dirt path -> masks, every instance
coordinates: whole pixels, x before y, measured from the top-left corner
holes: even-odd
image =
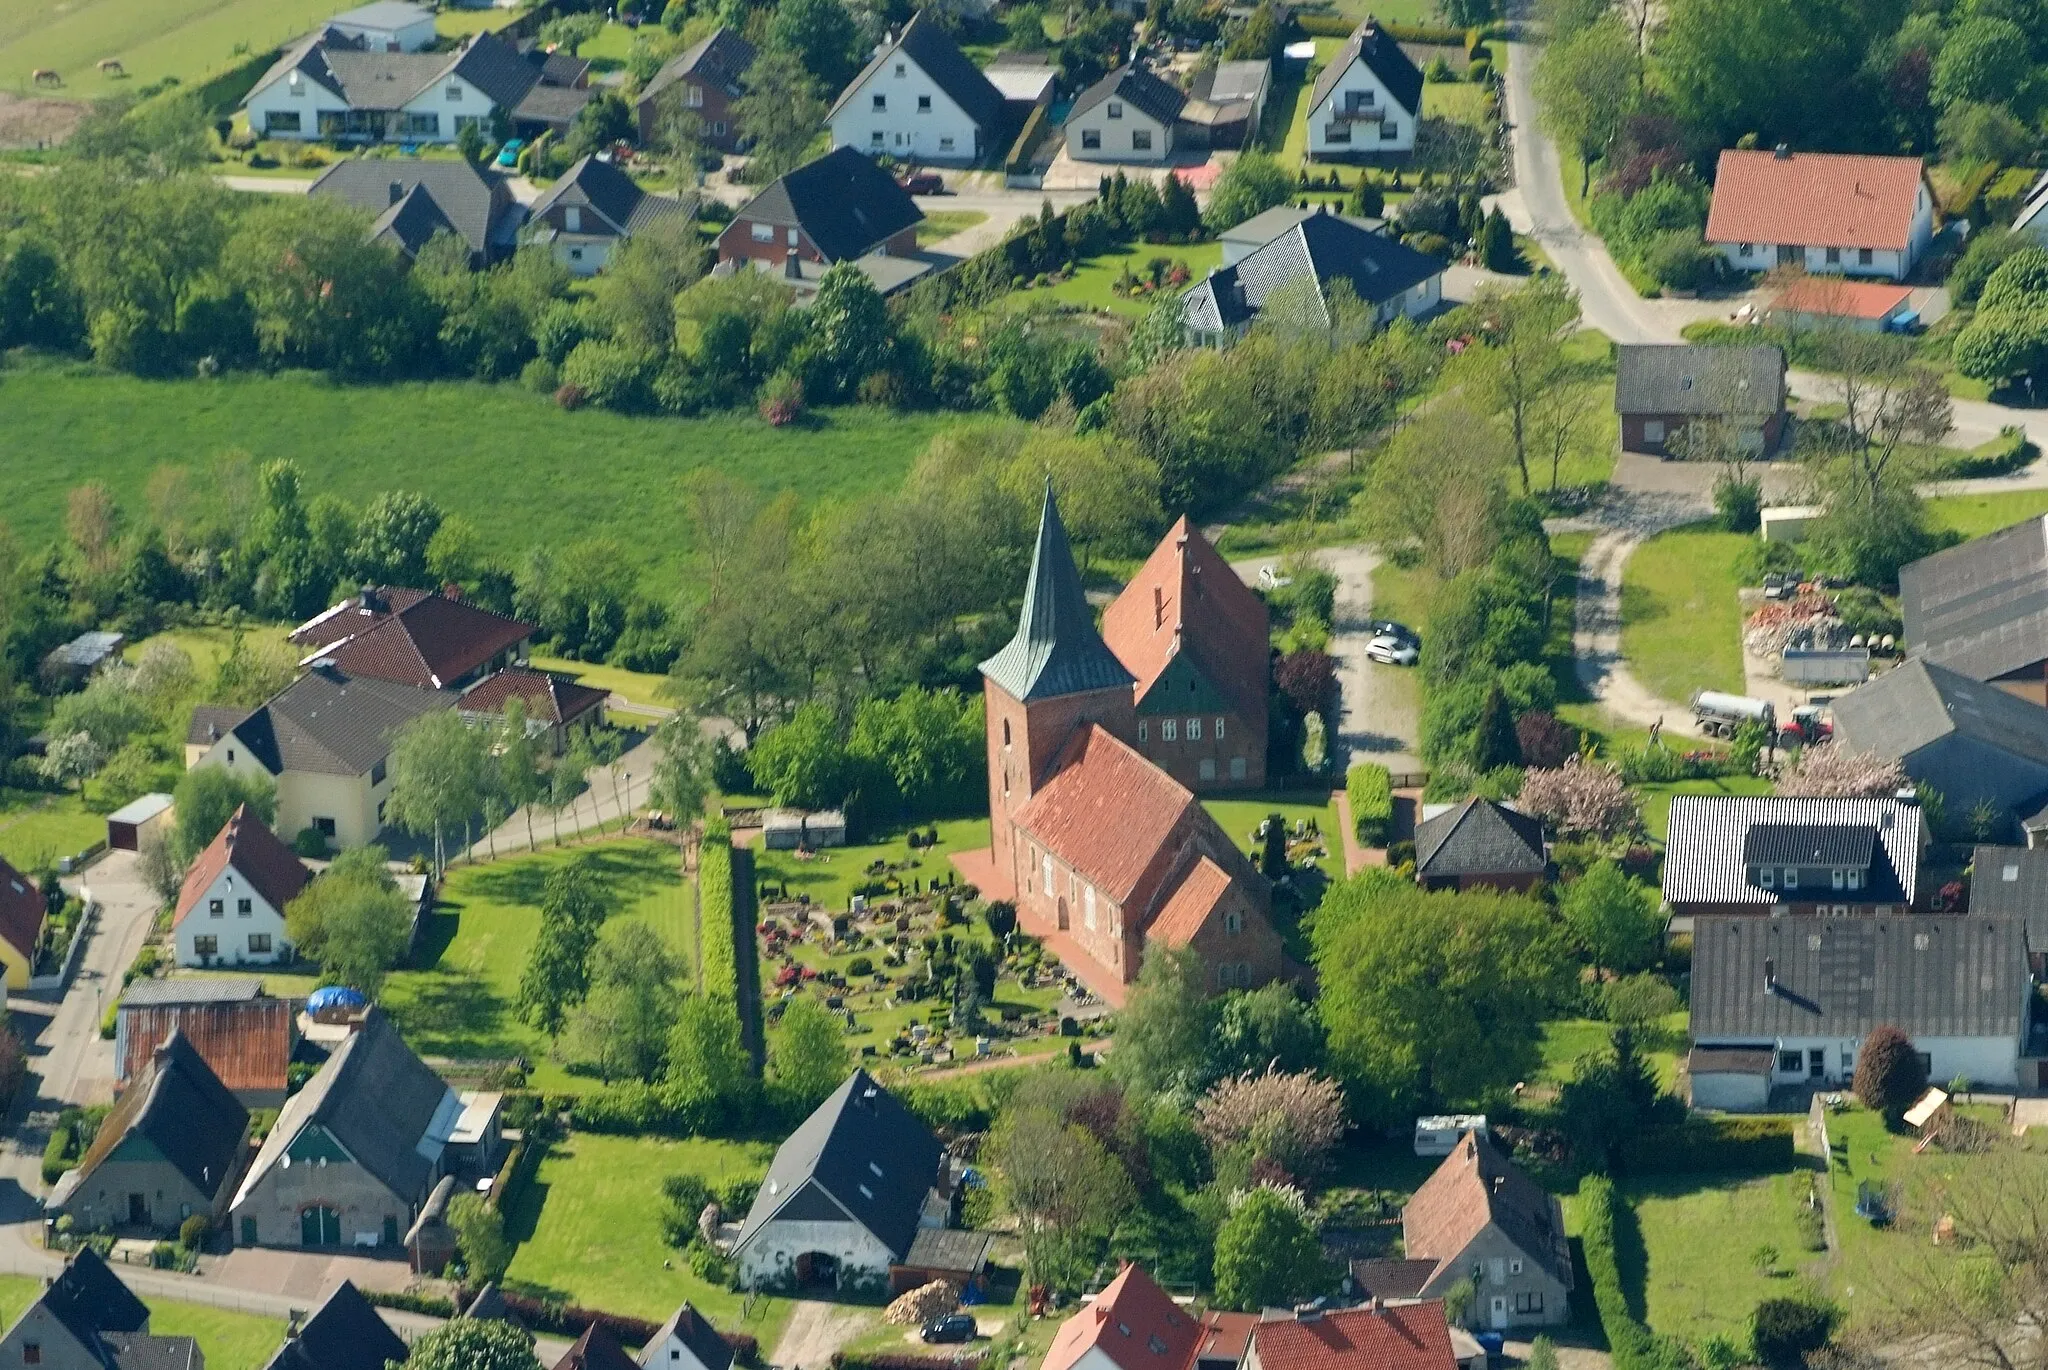
[[[793,1313],[770,1358],[771,1363],[783,1370],[823,1370],[838,1351],[866,1326],[873,1310],[814,1300],[804,1300],[796,1303]]]

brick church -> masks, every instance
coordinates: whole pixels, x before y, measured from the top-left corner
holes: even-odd
[[[1045,940],[1066,967],[1109,1004],[1121,1007],[1149,946],[1195,946],[1207,965],[1211,990],[1258,986],[1285,973],[1283,949],[1270,921],[1270,886],[1196,798],[1195,790],[1253,790],[1264,783],[1268,684],[1266,607],[1185,519],[1177,522],[1096,628],[1055,502],[1048,488],[1017,634],[984,664],[992,845],[987,852],[959,853],[954,862],[988,897],[1014,899],[1022,930]]]

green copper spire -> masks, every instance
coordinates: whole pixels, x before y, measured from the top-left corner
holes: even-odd
[[[1016,635],[1001,651],[980,665],[983,673],[1018,701],[1028,701],[1081,692],[1132,686],[1134,678],[1101,639],[1084,595],[1067,536],[1048,479],[1037,541]]]

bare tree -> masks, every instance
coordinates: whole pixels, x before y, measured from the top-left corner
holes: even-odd
[[[1826,327],[1813,338],[1821,368],[1834,374],[1844,413],[1822,445],[1821,456],[1862,489],[1863,496],[1873,502],[1883,499],[1900,468],[1911,464],[1915,447],[1937,443],[1953,428],[1953,403],[1937,371],[1914,360],[1912,342],[1904,337],[1843,327]]]

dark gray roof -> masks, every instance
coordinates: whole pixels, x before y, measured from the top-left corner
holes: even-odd
[[[2018,1037],[2030,988],[2022,922],[2017,919],[1948,914],[1940,915],[1833,918],[1702,918],[1694,931],[1691,1032],[1696,1042],[1819,1036],[1861,1037],[1879,1025],[1892,1024],[1913,1037]],[[1767,984],[1767,960],[1776,980]]]
[[[197,1370],[204,1362],[194,1337],[126,1334],[103,1334],[102,1338],[114,1366],[119,1370]]]
[[[1350,1260],[1348,1269],[1358,1294],[1362,1296],[1377,1296],[1383,1299],[1403,1298],[1410,1299],[1419,1297],[1439,1265],[1438,1261],[1426,1259],[1377,1258]]]
[[[1751,885],[1744,857],[1750,828],[1758,824],[1806,826],[1870,826],[1876,829],[1883,859],[1872,866],[1871,882],[1855,902],[1910,904],[1915,896],[1922,831],[1922,813],[1917,804],[1893,799],[1681,795],[1674,797],[1668,820],[1662,890],[1668,904],[1717,903],[1772,905],[1782,901],[1784,892]]]
[[[1744,836],[1742,852],[1745,864],[1770,865],[1866,867],[1874,862],[1877,845],[1877,829],[1874,824],[1789,823],[1772,821],[1754,823]]]
[[[1183,316],[1189,328],[1212,333],[1241,324],[1259,313],[1277,289],[1308,280],[1316,285],[1311,301],[1324,327],[1330,324],[1326,288],[1339,277],[1349,281],[1360,301],[1377,306],[1444,272],[1445,264],[1341,214],[1309,213],[1233,265],[1214,271],[1184,296]]]
[[[655,99],[672,84],[686,76],[697,75],[706,83],[723,88],[728,98],[736,98],[743,93],[743,79],[756,56],[754,46],[733,29],[722,27],[668,61],[641,91],[635,105],[644,105]]]
[[[188,745],[210,746],[230,731],[250,714],[251,710],[239,706],[199,705],[193,711],[186,739]]]
[[[82,1182],[130,1135],[142,1137],[201,1194],[216,1196],[239,1164],[250,1113],[221,1081],[182,1032],[175,1029],[107,1119],[78,1168]]]
[[[428,51],[405,53],[342,47],[329,43],[322,54],[333,84],[354,109],[390,111],[400,109],[433,84],[451,67],[448,54]]]
[[[906,1254],[917,1231],[921,1207],[938,1178],[944,1149],[919,1119],[859,1068],[782,1143],[747,1217],[737,1245],[743,1247],[800,1195],[811,1205],[800,1216],[807,1220],[859,1222],[899,1260]]]
[[[84,633],[49,652],[45,659],[53,664],[79,669],[89,669],[112,657],[125,639],[122,633],[96,630]]]
[[[1422,821],[1415,830],[1417,873],[1426,876],[1498,875],[1541,874],[1547,869],[1542,821],[1477,795],[1452,808]]]
[[[370,237],[373,242],[383,242],[395,247],[408,258],[416,258],[437,234],[456,234],[455,226],[425,187],[414,186],[389,207],[372,225]]]
[[[1989,680],[2048,658],[2048,517],[2035,517],[1906,565],[1899,572],[1901,611],[1910,652],[1978,680]]]
[[[855,148],[841,147],[769,183],[734,217],[780,226],[800,226],[830,263],[858,258],[897,233],[923,220],[923,213],[892,176]]]
[[[1731,347],[1681,344],[1622,345],[1618,350],[1615,401],[1617,413],[1768,417],[1782,410],[1785,394],[1783,352],[1773,345]]]
[[[2030,950],[2048,954],[2048,849],[1986,845],[1974,848],[1968,910],[1973,914],[2022,918],[2026,923]]]
[[[1019,701],[1134,685],[1136,680],[1102,640],[1084,593],[1049,481],[1016,635],[1000,651],[980,665],[981,672]]]
[[[1773,1066],[1773,1049],[1769,1047],[1695,1047],[1689,1051],[1687,1058],[1687,1074],[1692,1077],[1711,1074],[1769,1075]]]
[[[313,183],[308,193],[331,196],[380,217],[372,237],[389,232],[414,255],[427,239],[408,240],[430,209],[436,224],[459,235],[477,255],[488,251],[495,222],[514,202],[504,178],[461,159],[435,159],[350,157],[334,164]],[[424,197],[423,205],[408,208],[406,201],[416,195]],[[402,224],[395,222],[401,211],[408,216]]]
[[[331,667],[317,666],[253,713],[234,730],[234,734],[273,775],[292,770],[345,775],[362,775],[389,754],[392,735],[411,719],[455,704],[457,694],[362,677],[350,677]]]
[[[1902,760],[1951,733],[2048,766],[2048,710],[2006,691],[1915,656],[1832,702],[1838,745]]]
[[[587,155],[576,163],[530,207],[530,217],[537,221],[557,205],[573,205],[593,211],[618,236],[628,236],[659,220],[694,213],[695,196],[686,201],[644,192],[627,174],[610,161]],[[584,231],[591,231],[594,226],[586,223]]]
[[[732,1348],[710,1323],[686,1300],[655,1333],[647,1342],[638,1363],[649,1370],[655,1370],[655,1363],[651,1358],[656,1349],[672,1337],[681,1340],[706,1370],[728,1370],[733,1360]]]
[[[86,1349],[98,1351],[102,1334],[137,1334],[148,1324],[149,1310],[89,1247],[79,1251],[39,1298],[40,1304]]]
[[[287,1101],[242,1184],[237,1203],[246,1196],[308,1125],[324,1127],[365,1172],[409,1204],[424,1197],[425,1186],[461,1108],[456,1093],[414,1054],[385,1015],[373,1007],[358,1030],[343,1042],[303,1089]]]
[[[1271,81],[1271,62],[1264,60],[1240,60],[1220,62],[1197,88],[1202,98],[1214,103],[1249,102],[1257,100]]]
[[[994,1237],[992,1233],[961,1228],[919,1228],[901,1264],[918,1271],[946,1272],[978,1276],[987,1262]]]
[[[137,979],[123,994],[120,1001],[123,1007],[205,1004],[254,1000],[260,996],[261,980],[257,977],[213,976],[179,977]]]
[[[1413,116],[1421,113],[1423,75],[1394,40],[1369,19],[1355,29],[1339,52],[1319,75],[1312,90],[1308,108],[1312,117],[1354,62],[1363,62],[1400,105]]]
[[[540,69],[525,59],[513,43],[496,34],[487,32],[478,35],[461,49],[449,73],[471,83],[497,104],[508,111],[516,107],[541,76]]]
[[[540,83],[525,94],[511,113],[515,122],[541,123],[566,129],[597,93],[592,88]]]
[[[915,63],[978,127],[988,133],[999,125],[1003,111],[1003,95],[962,52],[937,19],[920,9],[893,43],[883,45],[836,99],[829,114],[834,116],[878,72],[900,55]]]
[[[1109,73],[1076,98],[1067,115],[1067,120],[1071,121],[1111,98],[1120,99],[1155,120],[1170,127],[1178,118],[1186,103],[1187,95],[1146,68],[1129,64]]]
[[[386,1362],[402,1362],[410,1355],[407,1345],[387,1324],[351,1282],[344,1280],[302,1327],[298,1336],[284,1344],[272,1358],[265,1370],[385,1370]]]
[[[517,47],[497,34],[485,33],[474,36],[456,53],[426,51],[407,53],[365,50],[336,31],[323,28],[290,45],[250,90],[251,97],[294,68],[360,110],[398,110],[446,76],[460,76],[509,113],[540,77],[539,69],[520,55]]]

